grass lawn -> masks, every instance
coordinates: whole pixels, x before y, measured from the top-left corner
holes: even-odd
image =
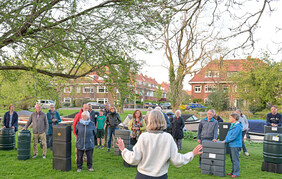
[[[115,156],[112,149],[110,153],[106,153],[106,149],[95,149],[93,156],[93,167],[95,171],[91,173],[87,170],[85,161],[81,173],[76,172],[75,155],[74,151],[75,147],[75,138],[72,136],[72,170],[68,172],[65,172],[52,169],[52,153],[48,148],[47,155],[47,159],[42,159],[42,151],[38,144],[39,152],[39,157],[35,159],[29,159],[25,161],[17,160],[17,150],[6,151],[0,150],[0,178],[91,178],[115,178],[119,179],[124,178],[134,178],[136,174],[136,168],[127,168],[123,166],[123,161],[121,156]],[[270,173],[261,171],[261,165],[263,160],[262,151],[263,146],[259,143],[246,142],[246,145],[251,156],[247,157],[242,154],[240,155],[241,167],[241,178],[280,178],[281,174]],[[192,162],[178,169],[171,164],[168,173],[169,178],[221,178],[215,176],[200,174],[201,170],[197,168],[198,164],[198,155]],[[181,153],[190,152],[197,144],[197,142],[193,140],[183,140],[183,148]],[[227,155],[226,162],[226,173],[231,172],[231,163],[229,155]],[[32,150],[30,154],[33,154]]]

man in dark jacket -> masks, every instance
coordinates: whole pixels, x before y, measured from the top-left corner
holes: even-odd
[[[201,120],[198,129],[198,143],[201,144],[202,144],[202,141],[207,140],[215,142],[217,141],[218,131],[218,122],[213,117],[214,115],[213,110],[209,110],[207,113],[207,117]],[[201,166],[201,155],[199,158],[199,163]]]
[[[107,102],[105,105],[104,114],[106,117],[110,112],[110,107],[111,107],[110,103]],[[104,138],[104,140],[105,138],[104,143],[105,148],[107,145],[107,141],[108,135],[107,130],[108,132],[108,126],[106,125]]]
[[[272,126],[281,126],[282,124],[282,115],[277,112],[277,108],[276,106],[272,106],[271,109],[271,113],[267,114],[267,125]]]
[[[111,144],[112,135],[115,135],[115,131],[117,128],[117,127],[121,122],[120,116],[119,115],[116,111],[116,108],[112,106],[110,109],[110,113],[106,116],[106,123],[108,127],[108,148],[107,152],[110,152]]]
[[[213,118],[217,120],[219,124],[219,122],[224,122],[222,118],[218,115],[217,115],[215,110],[212,110],[214,114]]]
[[[53,140],[53,127],[54,125],[58,125],[61,121],[61,118],[58,112],[58,111],[55,110],[55,106],[54,105],[50,105],[50,109],[48,113],[47,114],[47,118],[49,125],[49,127],[47,135],[47,140],[49,143],[50,149],[52,152]]]
[[[36,158],[38,155],[37,142],[38,144],[38,137],[40,137],[43,148],[43,159],[46,159],[47,148],[46,137],[46,133],[48,132],[49,124],[48,126],[48,121],[45,113],[42,112],[40,104],[37,104],[35,107],[36,110],[37,111],[32,113],[27,123],[23,129],[21,130],[26,130],[32,122],[33,126],[33,146],[34,156],[31,158]]]

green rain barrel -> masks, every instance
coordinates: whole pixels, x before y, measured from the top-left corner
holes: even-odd
[[[18,160],[25,160],[30,158],[30,150],[31,146],[30,148],[31,140],[31,134],[29,130],[23,130],[18,133],[18,146],[17,150],[18,154]]]
[[[278,164],[282,164],[282,134],[274,133],[268,133],[264,135],[263,149],[263,153],[264,161],[267,162]]]
[[[8,128],[3,128],[1,129],[0,130],[0,150],[10,150],[14,149],[15,145],[15,133],[14,129]]]

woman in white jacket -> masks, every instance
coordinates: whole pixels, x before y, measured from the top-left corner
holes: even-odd
[[[243,127],[242,132],[242,148],[245,155],[248,156],[250,155],[247,151],[244,141],[244,138],[249,127],[248,121],[245,115],[243,114],[242,113],[240,109],[236,109],[236,112],[239,116],[239,120],[241,123]]]
[[[199,145],[191,152],[184,154],[178,153],[177,146],[173,138],[169,133],[163,132],[164,129],[166,129],[166,122],[163,115],[160,111],[154,110],[150,112],[148,119],[147,132],[141,134],[136,144],[133,148],[133,151],[130,151],[124,147],[123,139],[122,141],[119,137],[116,144],[122,152],[122,156],[125,161],[129,164],[134,165],[138,165],[137,170],[136,179],[143,178],[152,178],[150,177],[159,178],[168,178],[167,174],[169,166],[170,161],[174,166],[179,167],[186,164],[191,161],[196,155],[201,154],[200,150],[203,148]]]

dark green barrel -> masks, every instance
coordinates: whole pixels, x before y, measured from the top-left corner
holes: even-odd
[[[10,150],[14,149],[15,145],[15,133],[14,129],[8,128],[3,128],[1,129],[0,130],[0,150]]]
[[[31,146],[30,148],[31,142],[31,134],[29,130],[23,130],[18,133],[18,149],[17,147],[18,155],[18,160],[25,160],[30,158],[30,152]]]
[[[263,149],[263,153],[264,161],[267,162],[278,164],[282,164],[282,134],[274,133],[268,133],[264,135]]]

